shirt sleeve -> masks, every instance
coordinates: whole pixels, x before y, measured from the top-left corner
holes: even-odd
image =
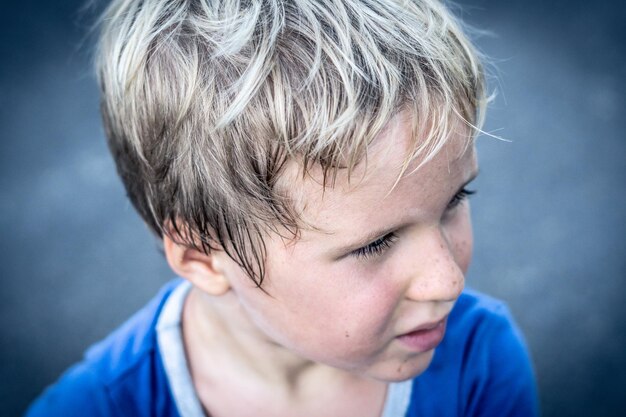
[[[527,347],[522,334],[513,319],[507,307],[503,304],[497,307],[498,313],[491,320],[483,335],[487,339],[486,348],[479,352],[479,358],[473,358],[482,365],[476,368],[473,377],[471,393],[465,415],[475,417],[537,417],[539,413],[535,377]]]
[[[94,372],[81,362],[70,369],[53,385],[47,388],[31,405],[26,412],[25,417],[105,417],[119,415],[114,409],[106,388]]]

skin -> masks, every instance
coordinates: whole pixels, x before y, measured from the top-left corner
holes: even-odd
[[[477,174],[475,147],[467,146],[463,130],[451,137],[433,159],[414,171],[419,161],[414,161],[405,175],[395,184],[410,141],[410,124],[405,115],[399,114],[375,141],[368,155],[368,163],[359,165],[350,180],[340,174],[333,188],[321,189],[319,173],[313,172],[312,178],[295,180],[293,190],[301,204],[303,218],[316,229],[302,231],[300,240],[289,242],[273,235],[267,238],[267,275],[263,285],[270,297],[258,289],[236,263],[221,251],[206,255],[165,238],[165,254],[173,270],[194,284],[183,310],[183,333],[193,380],[202,402],[212,415],[245,415],[253,406],[263,415],[319,415],[319,403],[334,404],[323,415],[380,415],[388,382],[406,380],[423,372],[431,362],[435,350],[419,351],[409,348],[397,338],[423,324],[439,321],[448,315],[462,290],[472,251],[472,234],[468,203],[453,204],[460,189]],[[364,257],[354,252],[388,233],[395,232],[395,240],[381,252]],[[295,162],[285,178],[298,178]]]

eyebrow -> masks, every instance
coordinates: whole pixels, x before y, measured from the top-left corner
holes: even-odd
[[[407,223],[406,221],[395,224],[374,230],[359,238],[354,242],[332,249],[332,255],[339,260],[344,258],[354,251],[367,245],[393,232],[403,228]],[[480,172],[478,169],[470,176],[470,178],[461,185],[453,195],[456,195],[473,181],[476,179]]]

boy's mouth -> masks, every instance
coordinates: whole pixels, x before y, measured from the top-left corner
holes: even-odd
[[[403,345],[411,350],[418,352],[423,352],[431,350],[438,346],[443,339],[445,333],[447,321],[447,316],[438,321],[424,324],[423,324],[404,334],[397,336],[397,338]]]

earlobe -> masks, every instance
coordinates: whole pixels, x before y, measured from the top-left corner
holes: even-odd
[[[168,236],[164,236],[163,241],[165,254],[169,265],[175,273],[191,282],[194,286],[206,293],[213,296],[219,296],[225,294],[230,288],[230,284],[226,276],[219,259],[221,255],[226,255],[222,252],[211,254],[206,254],[194,248],[191,248],[176,242]]]

